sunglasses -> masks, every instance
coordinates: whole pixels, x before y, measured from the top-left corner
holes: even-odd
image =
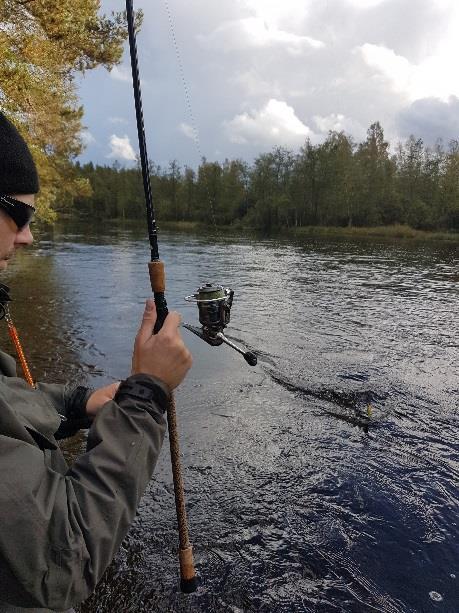
[[[35,208],[31,205],[25,203],[9,196],[0,194],[0,209],[4,211],[14,221],[18,228],[18,230],[21,230],[29,224],[35,212]]]

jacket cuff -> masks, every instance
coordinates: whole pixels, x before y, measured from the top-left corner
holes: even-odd
[[[85,386],[77,386],[67,395],[66,408],[66,416],[68,421],[74,421],[89,420],[90,424],[93,420],[93,418],[88,416],[86,410],[87,401],[94,391],[93,389]]]
[[[80,429],[88,429],[92,424],[94,418],[87,415],[86,410],[86,405],[89,398],[94,390],[85,386],[76,386],[67,393],[65,404],[65,416],[54,436],[58,440],[70,437],[76,434]]]
[[[170,391],[167,385],[159,379],[150,375],[144,374],[135,374],[122,381],[115,395],[114,400],[119,403],[123,403],[125,399],[135,400],[145,404],[145,409],[149,411],[155,403],[161,410],[164,413],[168,405],[170,397]]]

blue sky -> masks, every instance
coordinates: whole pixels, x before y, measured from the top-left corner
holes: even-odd
[[[160,0],[156,2],[137,0],[135,6],[145,11],[144,25],[138,39],[147,140],[150,160],[163,166],[175,158],[182,165],[195,166],[202,155],[211,160],[237,157],[250,161],[259,153],[281,144],[296,151],[307,138],[320,143],[331,129],[344,130],[360,141],[371,123],[380,120],[392,145],[413,133],[431,144],[438,137],[448,140],[459,137],[459,75],[456,64],[459,53],[459,3],[449,0],[331,0],[320,2],[309,0],[200,0]],[[79,92],[85,111],[83,136],[87,145],[81,160],[109,164],[116,161],[132,166],[137,149],[136,132],[129,59],[127,47],[123,63],[110,73],[103,69],[88,72],[79,82]],[[124,1],[102,0],[102,11],[124,10]],[[179,50],[179,60],[172,40],[171,21]],[[185,95],[182,74],[189,94],[189,105]]]

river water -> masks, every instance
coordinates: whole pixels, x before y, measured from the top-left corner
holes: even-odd
[[[190,529],[201,585],[196,594],[185,596],[178,591],[176,521],[167,441],[154,477],[143,499],[134,525],[94,596],[81,607],[82,612],[238,612],[247,611],[286,612],[455,612],[459,611],[459,480],[458,407],[459,401],[458,246],[430,243],[304,239],[299,244],[280,240],[162,233],[160,237],[161,254],[167,268],[169,305],[191,323],[197,323],[196,312],[182,299],[205,281],[220,282],[236,290],[228,336],[257,352],[259,365],[252,369],[230,347],[212,348],[184,330],[183,334],[194,356],[194,367],[177,394],[177,401]],[[98,386],[127,375],[132,343],[149,289],[147,270],[148,250],[143,230],[87,227],[56,230],[53,236],[42,234],[34,247],[17,257],[3,280],[12,286],[13,312],[35,375],[41,380],[60,381],[79,378]],[[66,452],[71,459],[85,446],[82,435],[68,442]]]

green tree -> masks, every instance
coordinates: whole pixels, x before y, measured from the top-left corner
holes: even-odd
[[[439,203],[438,212],[438,225],[443,228],[450,228],[459,231],[459,140],[452,140],[449,146],[449,150],[446,156],[445,163],[444,172],[441,178]]]
[[[321,171],[322,167],[321,153],[318,147],[313,146],[308,138],[296,159],[292,177],[292,194],[297,204],[298,216],[298,225],[316,225],[319,221],[319,206],[324,185],[324,177]]]
[[[354,216],[354,208],[356,197],[356,184],[355,161],[353,155],[355,145],[350,137],[343,132],[330,132],[326,140],[319,148],[321,160],[322,180],[324,184],[320,220],[323,225],[352,225]]]
[[[293,154],[284,148],[280,147],[274,149],[271,153],[263,154],[256,159],[250,176],[251,188],[251,195],[254,205],[249,214],[250,223],[267,232],[278,229],[281,218],[287,226],[293,204],[291,198],[291,183],[295,161]]]
[[[182,212],[182,219],[188,221],[192,220],[196,210],[196,191],[197,193],[196,184],[196,172],[191,168],[185,166],[184,174],[181,182],[179,195],[181,204],[180,205],[180,209]]]
[[[423,189],[425,153],[423,140],[412,136],[403,144],[399,144],[397,155],[398,169],[398,191],[400,196],[402,209],[402,220],[415,228],[426,228],[430,220],[430,212],[428,204],[423,199],[424,194]]]
[[[378,121],[369,127],[366,140],[359,145],[356,156],[359,169],[358,173],[360,182],[359,193],[354,219],[356,225],[392,224],[398,221],[401,213],[395,189],[395,163],[389,153],[389,144],[384,137],[384,131]]]
[[[181,170],[177,160],[173,160],[169,163],[169,167],[164,177],[162,197],[162,201],[167,203],[167,212],[165,212],[165,219],[178,221],[182,218],[181,215],[179,193],[179,188],[181,181]]]
[[[222,168],[218,162],[207,162],[204,157],[198,170],[198,175],[196,185],[196,212],[193,219],[202,222],[216,224],[220,223],[221,215],[221,203],[222,185],[221,181],[222,173]]]
[[[246,214],[248,206],[248,165],[240,160],[230,161],[226,159],[222,167],[221,188],[221,197],[220,216],[219,223],[225,224],[229,224],[236,219],[243,217]]]

